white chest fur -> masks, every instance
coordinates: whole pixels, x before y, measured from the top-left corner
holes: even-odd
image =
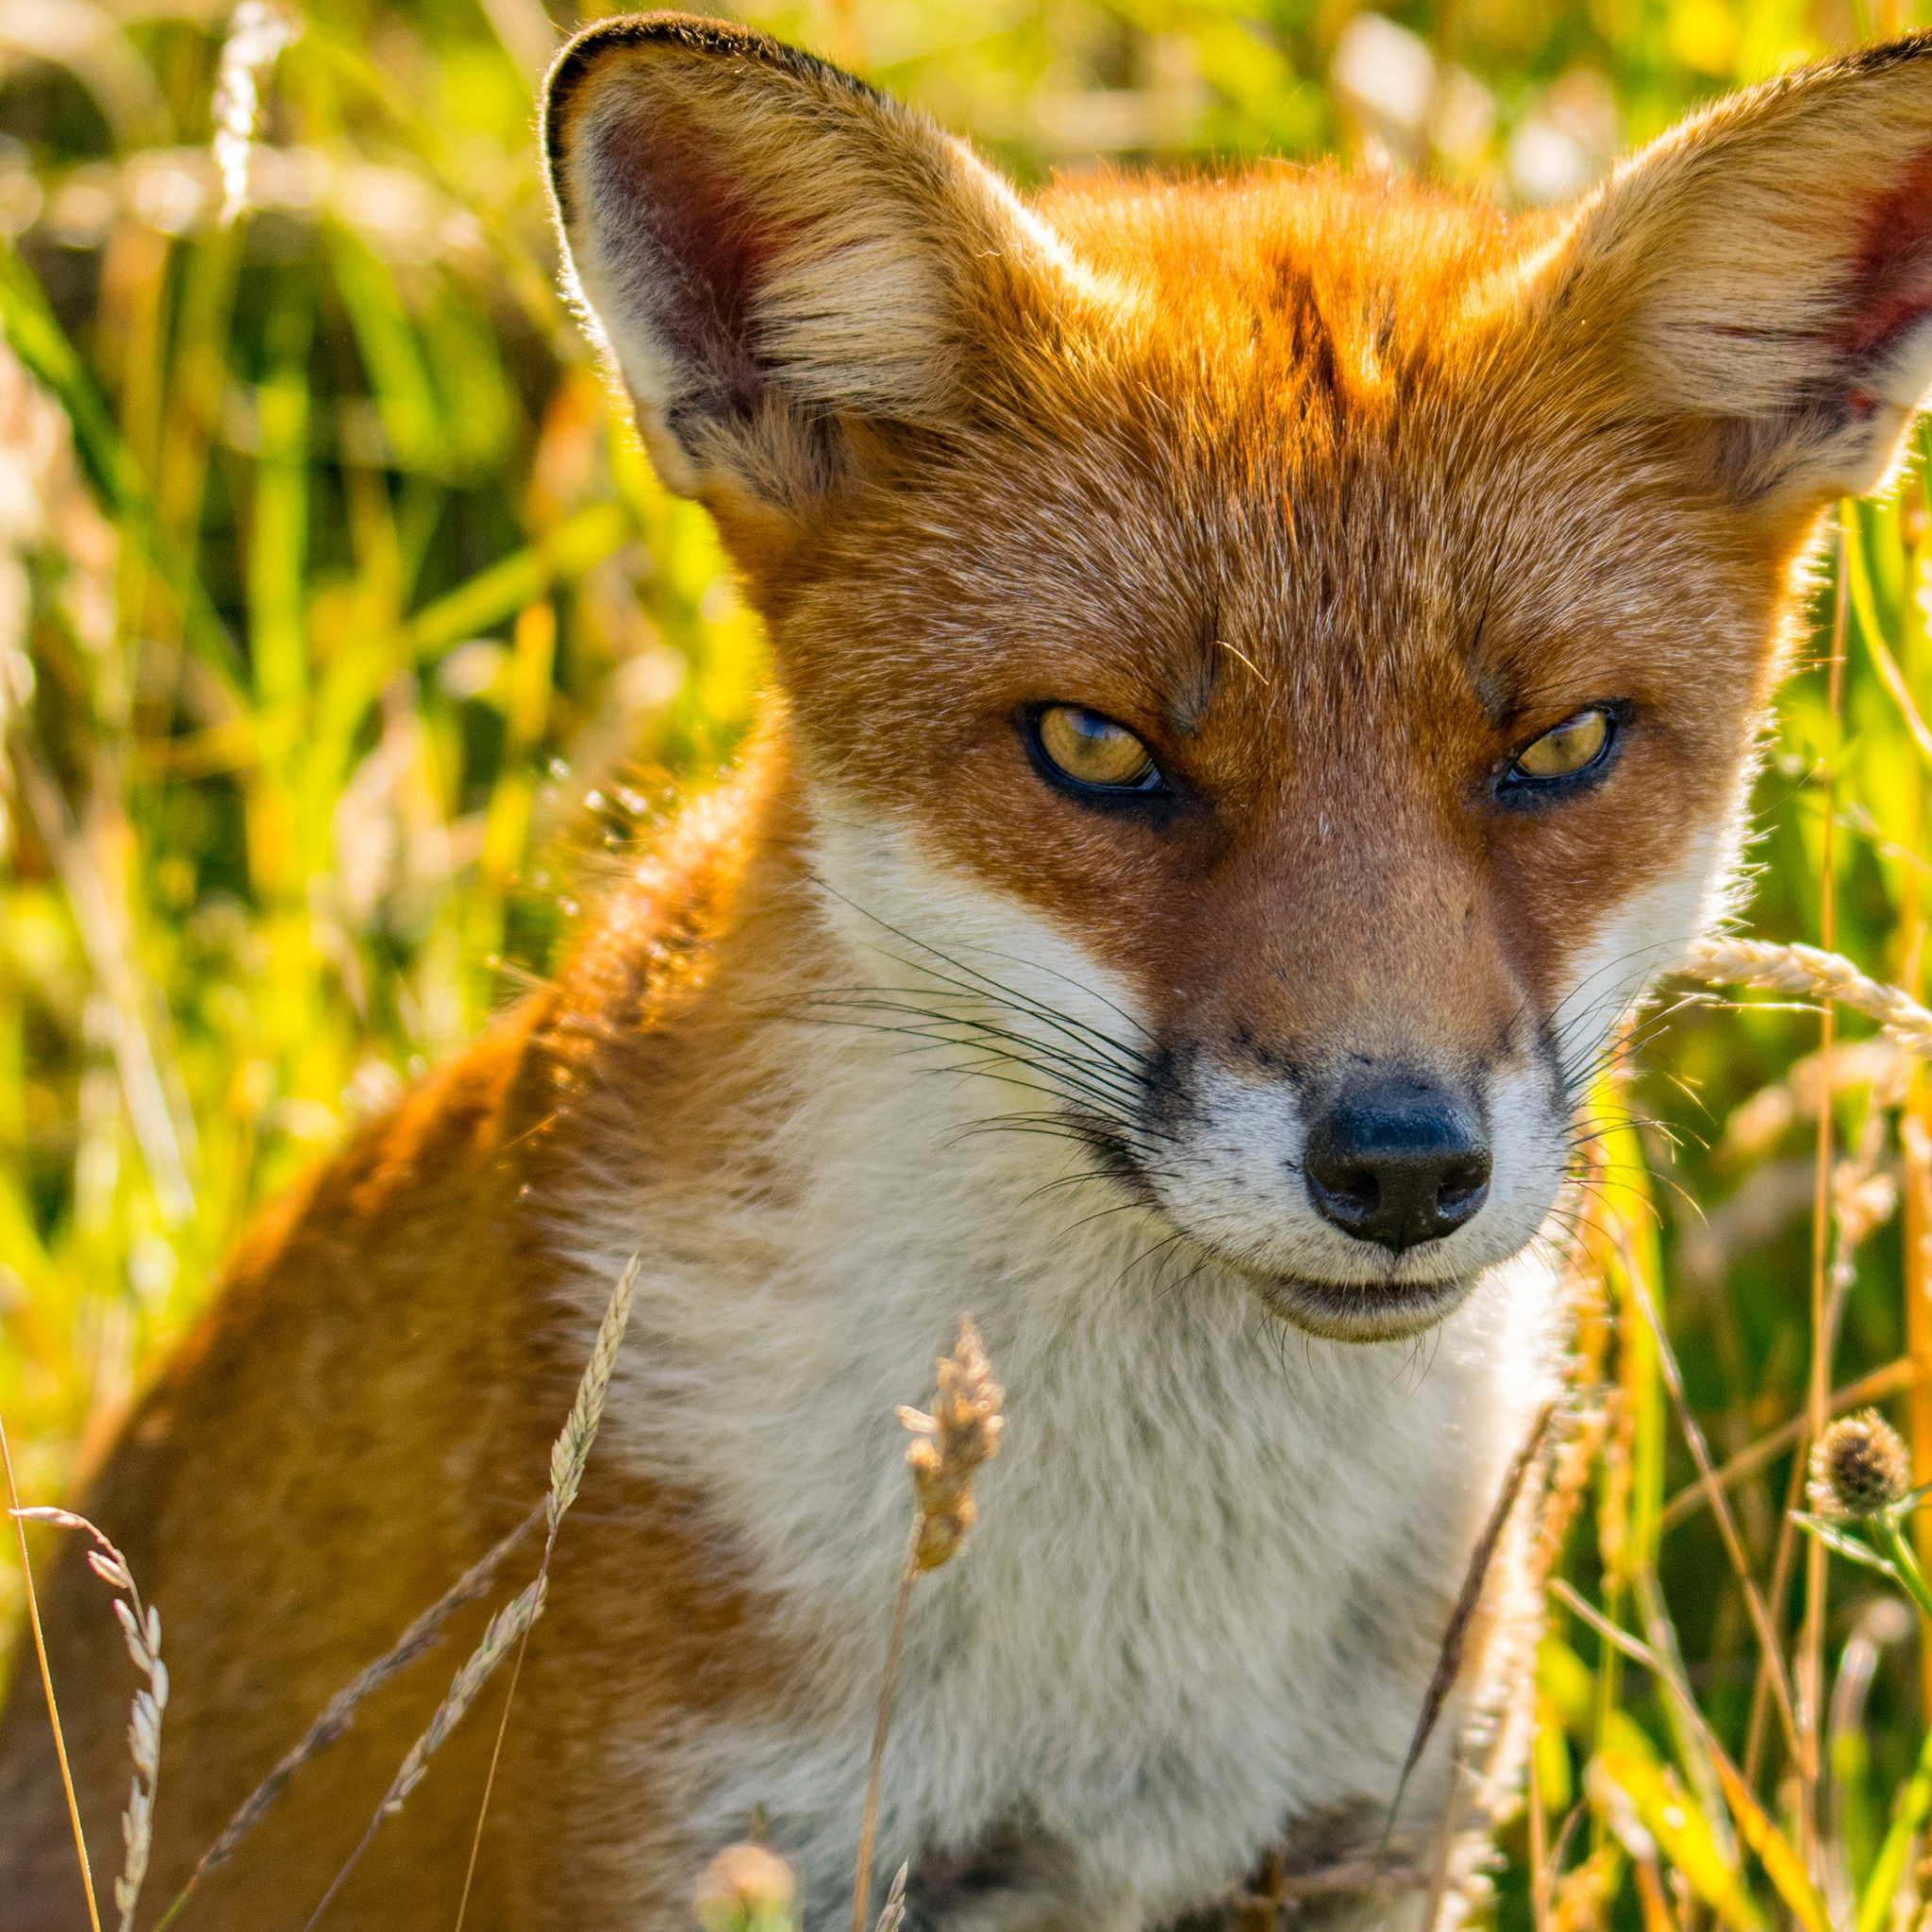
[[[1079,1153],[1056,1141],[984,1129],[1012,1101],[984,1080],[925,1077],[887,1041],[808,1030],[809,1058],[753,1174],[720,1174],[699,1193],[610,1172],[599,1208],[574,1227],[590,1307],[633,1246],[661,1258],[642,1283],[607,1427],[608,1447],[697,1489],[720,1513],[814,1670],[798,1703],[753,1725],[624,1741],[661,1779],[669,1752],[699,1841],[724,1842],[761,1807],[801,1877],[809,1923],[835,1923],[848,1894],[877,1688],[911,1505],[894,1405],[924,1400],[961,1312],[975,1317],[1007,1395],[1008,1430],[979,1488],[980,1522],[961,1557],[916,1589],[885,1769],[879,1863],[973,1842],[1016,1820],[1070,1847],[1086,1925],[1147,1924],[1229,1883],[1292,1820],[1390,1798],[1473,1541],[1548,1382],[1555,1291],[1539,1262],[1495,1271],[1444,1326],[1418,1341],[1368,1346],[1313,1341],[1267,1318],[1241,1281],[1174,1244],[1162,1225],[1080,1172]],[[1441,1807],[1448,1726],[1412,1790],[1416,1817]]]

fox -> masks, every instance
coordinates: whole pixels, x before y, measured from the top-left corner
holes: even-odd
[[[332,1929],[454,1923],[479,1814],[473,1928],[681,1926],[705,1861],[750,1835],[790,1862],[807,1932],[851,1913],[873,1724],[910,1509],[898,1422],[968,1312],[1006,1392],[1007,1427],[962,1553],[912,1592],[881,1774],[873,1885],[906,1867],[906,1920],[925,1932],[1119,1932],[1231,1924],[1250,1874],[1269,1868],[1326,1924],[1416,1927],[1480,1885],[1484,1834],[1513,1802],[1541,1602],[1531,1481],[1494,1556],[1445,1715],[1403,1774],[1471,1557],[1564,1374],[1573,1137],[1591,1086],[1647,992],[1736,905],[1747,792],[1836,500],[1885,488],[1932,375],[1932,34],[1791,71],[1695,113],[1563,209],[1518,212],[1391,175],[1285,163],[1194,178],[1082,174],[1024,198],[965,143],[837,68],[739,25],[661,12],[603,21],[566,44],[546,82],[541,132],[567,291],[664,485],[708,508],[770,642],[770,690],[749,747],[613,884],[562,967],[266,1213],[78,1494],[160,1610],[170,1674],[145,1923],[324,1705],[529,1509],[616,1274],[637,1257],[635,1300],[579,1503],[563,1528],[490,1785],[500,1689],[485,1694],[328,1904]],[[301,1926],[346,1862],[450,1678],[431,1660],[376,1692],[189,1901],[187,1928]],[[129,1666],[74,1539],[46,1548],[42,1618],[82,1818],[95,1850],[118,1841]],[[0,1731],[0,1928],[64,1932],[85,1910],[38,1673],[24,1652]],[[490,1607],[474,1606],[438,1655],[466,1656]]]

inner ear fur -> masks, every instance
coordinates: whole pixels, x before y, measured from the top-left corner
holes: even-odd
[[[1836,495],[1866,493],[1883,483],[1932,377],[1932,32],[1798,72],[1722,102],[1630,158],[1580,209],[1542,265],[1558,338],[1610,367],[1611,408],[1670,427],[1674,447],[1705,473],[1702,480],[1769,514],[1807,518]]]
[[[549,77],[543,128],[554,200],[574,289],[632,398],[648,450],[669,487],[706,499],[726,523],[808,517],[864,458],[901,434],[957,428],[971,410],[991,334],[1045,298],[1070,273],[1053,239],[963,144],[846,75],[757,33],[714,21],[658,13],[602,22],[565,47]]]

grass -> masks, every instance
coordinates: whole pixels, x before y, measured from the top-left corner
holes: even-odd
[[[220,14],[123,8],[68,63],[22,61],[0,77],[0,1394],[24,1498],[48,1502],[204,1301],[219,1260],[259,1202],[547,966],[602,873],[662,819],[676,786],[727,758],[751,719],[760,646],[702,515],[658,491],[557,300],[530,140],[533,77],[548,29],[531,0],[326,0],[260,75],[245,215],[225,225],[246,92]],[[1492,1914],[1509,1932],[1757,1925],[1817,1912],[1877,1932],[1892,1870],[1918,1883],[1891,1821],[1924,1803],[1932,1646],[1890,1583],[1793,1529],[1807,1445],[1831,1409],[1882,1402],[1932,1477],[1932,1108],[1918,1008],[1932,878],[1928,523],[1924,439],[1893,499],[1847,507],[1755,799],[1753,934],[1835,949],[1863,978],[1789,951],[1707,961],[1742,1001],[1683,1006],[1644,1035],[1596,1159],[1603,1187],[1580,1247],[1576,1425],[1556,1455],[1551,1633],[1541,1654],[1531,1805],[1507,1834]],[[1438,112],[1418,126],[1374,101],[1346,8],[1307,0],[848,3],[757,16],[925,103],[1026,180],[1093,155],[1197,166],[1252,153],[1363,150],[1506,199],[1553,190],[1722,88],[1910,20],[1906,11],[1790,0],[1486,0],[1391,9],[1434,53]],[[0,1619],[23,1611],[23,1573],[0,1566]],[[1908,1532],[1932,1559],[1932,1517]]]

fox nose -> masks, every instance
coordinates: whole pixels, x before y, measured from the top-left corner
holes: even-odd
[[[1448,1235],[1474,1216],[1487,1195],[1491,1158],[1482,1127],[1471,1110],[1433,1083],[1407,1079],[1377,1081],[1345,1092],[1313,1126],[1306,1148],[1306,1178],[1314,1205],[1328,1221],[1351,1235],[1398,1252]]]

